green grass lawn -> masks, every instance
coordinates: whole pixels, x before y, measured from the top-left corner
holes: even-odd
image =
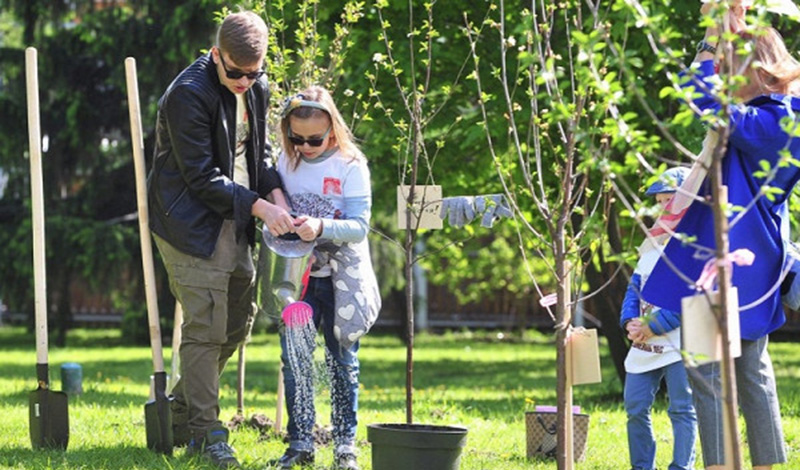
[[[32,450],[29,436],[28,394],[35,389],[35,357],[33,337],[21,328],[0,327],[0,416],[0,469],[192,469],[209,468],[201,462],[187,458],[180,449],[170,459],[145,449],[143,406],[147,398],[152,362],[148,348],[123,346],[117,330],[78,330],[70,334],[67,348],[50,350],[52,388],[60,390],[59,366],[68,361],[82,364],[84,394],[70,398],[70,440],[67,452]],[[526,460],[524,413],[534,405],[555,404],[555,349],[549,338],[533,331],[522,341],[499,340],[495,333],[466,333],[418,336],[415,351],[415,421],[430,424],[460,424],[470,429],[460,468],[464,470],[556,469],[553,460]],[[360,355],[362,370],[358,436],[362,469],[371,469],[370,446],[366,439],[366,424],[405,421],[405,346],[395,337],[373,334],[363,340]],[[591,415],[587,458],[577,468],[618,470],[629,468],[621,385],[608,358],[603,357],[603,383],[574,387],[574,402]],[[247,348],[246,418],[259,412],[274,420],[279,349],[276,334],[258,334]],[[774,342],[770,347],[778,378],[789,458],[787,469],[800,468],[800,395],[795,384],[800,374],[800,345]],[[232,433],[232,442],[245,469],[266,469],[268,460],[280,456],[286,445],[276,438],[262,438],[254,428],[243,428]],[[667,404],[663,398],[657,402],[653,420],[658,440],[658,467],[667,468],[671,453],[671,428],[665,412]],[[222,379],[222,420],[232,419],[236,410],[235,357]],[[317,394],[318,423],[329,426],[329,396],[323,382]],[[316,468],[329,468],[333,456],[330,446],[318,450]]]

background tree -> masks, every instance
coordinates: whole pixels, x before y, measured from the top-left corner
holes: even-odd
[[[155,101],[173,75],[198,54],[197,46],[206,47],[214,27],[212,12],[220,5],[207,1],[175,7],[171,2],[143,1],[107,9],[97,2],[9,2],[10,11],[22,19],[23,33],[18,42],[2,42],[2,106],[0,117],[3,129],[0,165],[10,176],[3,200],[0,255],[3,299],[18,310],[32,311],[29,210],[23,204],[27,197],[27,162],[21,157],[26,150],[24,124],[25,94],[21,51],[30,44],[39,49],[42,117],[42,133],[44,137],[45,202],[48,231],[48,295],[58,306],[58,343],[63,344],[71,316],[70,285],[78,274],[97,292],[109,292],[115,304],[129,316],[122,324],[132,338],[145,339],[147,332],[143,322],[144,310],[141,294],[135,226],[128,215],[135,213],[135,196],[125,111],[123,58],[129,55],[140,57],[150,72],[141,82],[147,93],[146,121],[155,121]],[[151,11],[165,11],[168,7],[170,14],[150,15]]]
[[[124,97],[123,57],[138,58],[147,154],[151,152],[157,100],[173,76],[212,44],[216,15],[224,6],[260,8],[274,33],[268,64],[274,87],[273,109],[277,112],[283,94],[310,79],[327,82],[370,158],[374,187],[373,223],[378,231],[397,241],[394,187],[405,170],[405,143],[409,121],[400,117],[406,105],[388,65],[379,12],[391,27],[388,36],[402,82],[406,87],[412,48],[418,61],[427,60],[425,14],[419,17],[410,42],[402,26],[410,24],[408,2],[392,1],[317,2],[188,0],[180,2],[153,0],[59,2],[0,0],[0,168],[9,179],[0,203],[0,294],[12,310],[32,311],[29,210],[23,205],[28,193],[24,97],[23,50],[28,44],[40,48],[43,134],[49,137],[44,164],[46,176],[51,299],[63,299],[64,280],[79,274],[97,282],[95,290],[108,293],[126,314],[126,337],[145,322],[134,222],[126,217],[135,207]],[[601,153],[582,155],[593,170],[578,169],[581,176],[590,171],[582,201],[601,201],[597,219],[575,212],[568,225],[589,224],[598,246],[580,246],[574,292],[585,294],[581,301],[587,320],[602,326],[620,375],[627,345],[616,322],[635,248],[642,237],[638,218],[645,214],[635,197],[628,207],[617,191],[600,200],[597,195],[618,185],[630,196],[639,192],[662,167],[684,159],[675,143],[697,150],[704,131],[698,126],[679,127],[668,119],[679,114],[676,101],[658,94],[670,83],[667,74],[697,40],[696,0],[592,3],[588,2],[542,3],[545,13],[527,17],[519,12],[535,12],[534,1],[505,1],[506,37],[510,78],[532,66],[541,81],[539,40],[549,40],[548,59],[555,68],[578,57],[573,29],[589,36],[604,62],[596,67],[603,80],[590,92],[600,96],[613,92],[620,114],[600,124],[610,127],[608,143],[595,131],[590,136]],[[509,156],[517,144],[509,137],[497,38],[487,35],[499,22],[497,1],[473,6],[453,2],[431,2],[435,7],[431,82],[423,104],[429,109],[424,135],[432,155],[431,180],[445,187],[448,196],[503,191],[486,135],[492,135],[497,156]],[[540,297],[535,285],[550,291],[556,279],[546,257],[530,256],[527,263],[519,263],[519,246],[528,254],[544,248],[516,234],[521,225],[502,223],[485,232],[470,226],[459,229],[447,226],[435,236],[421,235],[429,249],[418,263],[428,271],[430,283],[446,286],[464,302],[504,292],[519,298]],[[404,305],[404,277],[396,275],[403,257],[396,245],[373,235],[373,253],[386,305]],[[463,13],[483,31],[473,45],[480,62],[487,117],[482,116],[474,81],[465,79],[472,69],[471,47]],[[554,133],[540,129],[564,110],[544,105],[518,111],[518,123],[533,123],[543,137]],[[791,47],[797,49],[797,25],[778,22]],[[520,206],[533,227],[544,229],[534,206]],[[557,184],[556,173],[543,166],[545,188]],[[525,84],[508,83],[513,95],[519,97]],[[529,52],[527,38],[532,29],[539,31]],[[162,295],[162,310],[172,311],[171,299]],[[597,25],[602,42],[584,28]],[[72,244],[57,252],[56,238]],[[599,99],[588,103],[587,110],[605,104]],[[482,26],[485,15],[491,15],[494,26]],[[613,177],[600,186],[602,173]],[[521,124],[520,134],[534,132]],[[614,129],[624,120],[624,133]]]

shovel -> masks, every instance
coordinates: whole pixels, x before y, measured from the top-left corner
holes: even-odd
[[[168,395],[172,393],[180,378],[180,357],[179,353],[182,336],[183,311],[181,304],[176,300],[174,315],[174,322],[172,344],[171,371],[168,382],[167,391]]]
[[[155,280],[147,201],[144,150],[139,102],[138,84],[135,58],[127,57],[125,62],[132,144],[135,172],[138,212],[146,301],[154,371],[152,383],[152,399],[145,404],[145,420],[147,447],[159,453],[171,455],[173,448],[172,419],[169,401],[166,394],[167,377],[164,367],[158,306],[155,285]]]
[[[284,375],[282,370],[283,368],[283,363],[281,362],[278,368],[278,381],[276,403],[276,416],[273,428],[276,434],[280,435],[282,430],[283,412],[285,394]]]
[[[237,410],[236,415],[243,418],[244,416],[244,387],[245,383],[246,351],[245,343],[243,342],[238,349],[237,386]]]
[[[43,185],[41,157],[41,142],[39,112],[37,50],[30,46],[26,51],[26,76],[31,179],[34,273],[35,313],[35,328],[38,388],[29,395],[30,435],[33,449],[46,448],[66,450],[69,436],[68,409],[68,398],[66,393],[49,390],[48,338],[46,288],[46,278]]]

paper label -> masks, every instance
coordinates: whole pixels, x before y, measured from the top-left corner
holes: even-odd
[[[412,228],[431,229],[443,229],[443,222],[439,215],[441,210],[442,196],[442,190],[441,186],[435,185],[416,185],[414,188],[414,202],[411,208],[411,219],[410,223]],[[407,228],[407,214],[406,210],[409,191],[409,186],[405,185],[397,186],[397,216],[398,228],[402,230]]]

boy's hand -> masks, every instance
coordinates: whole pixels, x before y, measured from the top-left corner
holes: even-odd
[[[270,193],[269,197],[271,198],[270,202],[282,208],[288,212],[291,212],[291,208],[287,200],[285,195],[281,189],[277,188]]]
[[[284,208],[274,204],[270,203],[264,199],[259,198],[253,205],[251,213],[263,221],[269,231],[273,236],[277,236],[294,231],[294,226],[292,218]]]

